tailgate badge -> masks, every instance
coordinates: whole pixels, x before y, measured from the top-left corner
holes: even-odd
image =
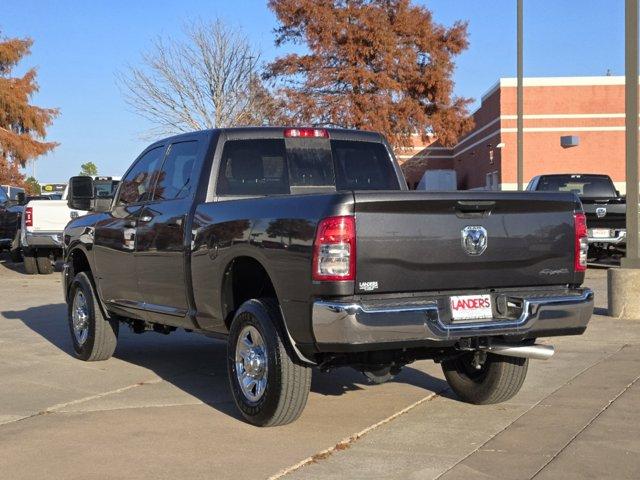
[[[597,218],[602,218],[606,216],[607,212],[607,211],[606,207],[598,207],[597,206],[596,211]]]
[[[467,226],[461,230],[462,243],[462,247],[467,254],[477,256],[475,255],[480,255],[486,250],[488,241],[488,235],[486,229],[481,226]]]
[[[373,291],[377,289],[378,289],[378,282],[376,281],[371,281],[367,282],[360,282],[359,285],[360,290],[365,291]]]

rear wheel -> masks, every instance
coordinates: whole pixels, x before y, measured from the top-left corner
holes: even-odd
[[[54,272],[54,265],[49,255],[49,251],[45,250],[38,250],[36,259],[37,263],[37,267],[40,274],[50,274]]]
[[[38,273],[38,267],[34,253],[32,250],[25,250],[23,253],[23,261],[24,265],[25,273],[29,275],[33,275]]]
[[[92,282],[88,274],[80,271],[75,277],[71,286],[68,302],[68,321],[75,352],[78,358],[87,361],[98,361],[110,358],[114,352],[116,347],[119,328],[119,323],[117,319],[107,319],[103,314],[97,299]]]
[[[476,404],[493,404],[503,402],[515,396],[519,391],[526,377],[528,366],[528,359],[524,358],[502,356],[486,352],[486,359],[479,363],[475,352],[467,352],[455,358],[442,363],[443,372],[450,387],[463,401]]]
[[[228,342],[228,367],[230,384],[235,403],[247,421],[258,426],[274,426],[287,424],[297,419],[302,412],[306,404],[311,382],[311,368],[298,362],[284,341],[280,328],[280,312],[274,299],[254,299],[246,302],[238,309],[232,322]]]

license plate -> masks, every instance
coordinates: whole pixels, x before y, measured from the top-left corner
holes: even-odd
[[[610,229],[593,229],[592,232],[592,237],[595,238],[608,238],[611,236]]]
[[[450,296],[450,301],[452,316],[452,320],[468,320],[489,319],[493,317],[491,300],[491,296],[487,294],[488,295],[477,295],[455,296]]]

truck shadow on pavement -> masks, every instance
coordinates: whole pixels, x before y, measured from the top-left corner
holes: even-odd
[[[235,418],[239,418],[229,388],[226,367],[226,343],[193,333],[179,331],[166,335],[151,332],[139,335],[132,332],[122,324],[114,359],[99,364],[101,369],[95,371],[98,376],[105,370],[132,369],[139,367],[151,371],[160,379],[176,387],[197,400]],[[69,356],[73,356],[73,347],[66,318],[67,312],[66,304],[60,303],[28,308],[24,310],[0,312],[5,319],[19,321],[52,345]],[[311,388],[312,393],[328,396],[337,396],[364,389],[368,383],[363,374],[350,368],[341,368],[331,373],[323,373],[315,368]],[[411,385],[425,390],[425,395],[429,392],[444,393],[447,385],[445,381],[412,367],[406,367],[392,382]],[[157,383],[156,379],[142,371],[133,378],[142,383]],[[150,390],[149,403],[154,404],[154,391]],[[84,365],[77,360],[79,369]]]
[[[37,276],[35,275],[28,275],[25,271],[24,267],[24,263],[20,262],[11,262],[8,258],[4,258],[4,254],[0,254],[0,265],[7,269],[28,277]],[[63,261],[57,261],[54,265],[54,274],[62,272]]]

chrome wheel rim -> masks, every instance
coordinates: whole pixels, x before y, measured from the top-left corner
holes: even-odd
[[[244,327],[240,333],[236,344],[235,355],[235,362],[237,379],[241,390],[246,399],[252,403],[258,402],[262,397],[265,391],[267,385],[268,363],[266,351],[266,346],[262,336],[255,327],[250,325]]]
[[[89,334],[89,318],[90,318],[88,305],[84,294],[81,290],[77,290],[74,299],[72,307],[72,318],[73,330],[76,341],[81,347],[86,341]]]

